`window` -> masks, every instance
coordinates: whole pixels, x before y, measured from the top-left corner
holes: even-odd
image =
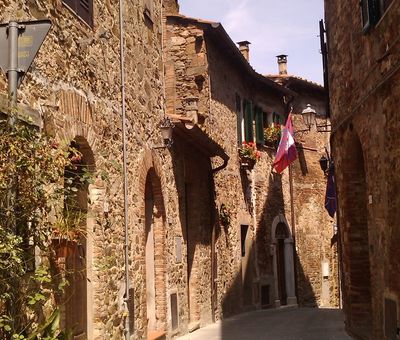
[[[241,255],[243,258],[246,254],[246,242],[248,227],[248,225],[241,225]]]
[[[69,7],[74,13],[90,26],[93,27],[93,0],[63,0],[63,3]]]
[[[255,125],[256,139],[256,143],[259,144],[264,144],[264,113],[261,108],[257,107],[256,107],[254,111],[255,111]]]
[[[366,32],[374,25],[377,23],[389,7],[393,0],[361,0],[360,2],[362,17],[363,31]]]
[[[268,119],[267,115],[259,106],[254,106],[252,102],[246,99],[242,100],[239,95],[236,95],[236,104],[237,126],[237,138],[238,146],[241,146],[242,142],[254,142],[254,136],[257,144],[264,144],[264,127],[266,127],[265,123]]]
[[[249,100],[244,100],[243,103],[243,109],[244,129],[244,136],[245,136],[244,140],[247,142],[252,142],[254,141],[253,120],[253,109],[252,104]]]

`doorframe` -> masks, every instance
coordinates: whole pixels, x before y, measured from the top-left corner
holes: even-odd
[[[294,254],[294,243],[290,226],[285,216],[281,213],[274,218],[271,228],[271,254],[273,257],[273,269],[274,275],[275,297],[274,304],[277,308],[282,305],[279,297],[278,268],[277,251],[277,247],[278,239],[276,239],[276,231],[278,224],[282,223],[286,225],[288,233],[288,237],[284,239],[284,256],[285,272],[286,296],[286,306],[297,306],[297,299],[295,291],[295,279]]]

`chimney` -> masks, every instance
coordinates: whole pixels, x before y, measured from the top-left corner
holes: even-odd
[[[247,61],[249,61],[249,45],[252,44],[248,41],[241,41],[237,43],[239,45],[239,49],[242,54]]]
[[[164,0],[163,3],[164,10],[166,14],[174,15],[179,14],[179,5],[178,0]]]
[[[277,58],[279,69],[279,75],[286,75],[288,74],[287,67],[287,59],[288,55],[282,54],[283,55],[278,55]]]

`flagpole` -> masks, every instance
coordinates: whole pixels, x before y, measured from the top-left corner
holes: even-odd
[[[296,298],[298,298],[298,288],[297,267],[297,261],[296,240],[296,230],[295,221],[294,200],[293,179],[293,175],[292,164],[289,164],[288,169],[289,167],[289,182],[290,196],[291,218],[292,233],[293,243],[293,252],[294,264],[294,268],[295,276],[294,274],[295,282],[295,290]]]

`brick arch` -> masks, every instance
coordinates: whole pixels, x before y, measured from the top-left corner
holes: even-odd
[[[61,90],[58,94],[58,111],[56,115],[49,115],[46,121],[45,127],[47,132],[55,135],[56,139],[69,146],[73,140],[78,146],[83,155],[83,161],[87,166],[90,172],[94,173],[96,169],[96,156],[98,152],[98,141],[93,123],[93,112],[92,107],[84,94],[73,90]],[[93,247],[96,246],[94,241],[96,236],[94,232],[94,226],[96,222],[96,215],[102,205],[101,198],[103,191],[101,181],[96,181],[96,184],[90,184],[87,189],[87,193],[90,197],[90,206],[87,206],[86,225],[87,230],[85,250],[86,256],[86,279],[87,288],[86,292],[87,334],[87,338],[93,338],[94,335],[93,322],[95,312],[93,308],[94,302],[94,283],[96,279],[93,273],[92,265],[93,261]]]
[[[339,223],[341,230],[344,278],[344,299],[347,319],[346,326],[351,333],[361,338],[368,337],[371,333],[372,311],[371,288],[371,270],[370,265],[368,219],[367,211],[368,191],[366,179],[365,160],[361,140],[351,123],[347,130],[343,132],[340,139],[341,146],[341,158],[338,158],[337,167],[341,169],[340,174],[337,179],[339,207],[346,207],[346,209],[340,209]]]
[[[71,251],[65,258],[66,277],[69,283],[65,290],[65,300],[60,307],[61,311],[61,323],[64,328],[73,330],[75,336],[79,336],[83,335],[87,338],[93,337],[92,320],[93,311],[92,308],[93,302],[92,287],[91,283],[92,279],[92,239],[93,219],[90,217],[91,213],[91,208],[88,202],[90,189],[90,185],[81,181],[86,171],[93,173],[96,167],[93,153],[86,139],[81,136],[76,136],[71,140],[70,145],[79,151],[82,157],[79,161],[74,162],[73,166],[66,166],[64,173],[64,186],[71,184],[76,190],[72,192],[68,190],[64,196],[64,213],[67,220],[71,218],[74,222],[74,214],[79,214],[81,233],[79,233],[76,240],[68,242]]]
[[[167,310],[166,287],[166,264],[165,247],[166,231],[165,227],[166,221],[166,216],[164,200],[164,196],[162,191],[163,183],[163,178],[161,175],[161,166],[159,160],[151,150],[145,149],[140,161],[141,167],[139,171],[138,182],[139,193],[137,197],[137,205],[139,208],[141,225],[139,230],[141,242],[146,250],[146,246],[149,235],[149,218],[146,214],[146,210],[149,209],[149,204],[152,204],[151,209],[153,229],[154,245],[154,273],[155,305],[155,324],[147,331],[162,330],[167,330]],[[145,249],[139,256],[144,259],[143,273],[143,277],[146,277],[146,251]],[[141,304],[145,310],[140,313],[146,315],[147,302],[146,298],[147,292],[142,297]],[[146,281],[138,283],[145,287],[148,285]],[[151,317],[147,315],[148,321]]]

